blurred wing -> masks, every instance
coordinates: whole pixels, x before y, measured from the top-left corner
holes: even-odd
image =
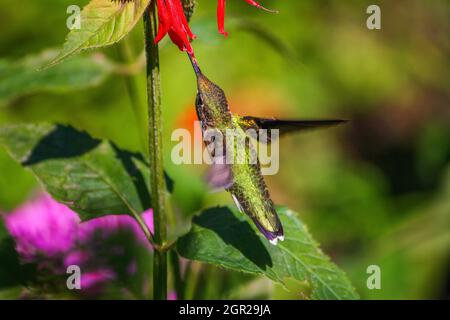
[[[222,191],[224,189],[229,189],[233,184],[233,176],[232,172],[231,167],[227,162],[226,145],[226,140],[223,136],[221,139],[216,139],[220,136],[206,136],[206,138],[204,134],[205,143],[209,151],[212,162],[211,166],[208,169],[205,176],[205,180],[210,189],[214,192]],[[212,128],[205,127],[204,130],[208,130]],[[216,155],[216,151],[221,153]],[[213,133],[214,131],[208,131]]]
[[[205,179],[208,185],[212,190],[214,192],[220,191],[223,189],[229,189],[233,184],[233,177],[230,164],[221,163],[213,163],[208,169]]]
[[[245,130],[252,129],[256,130],[263,129],[269,130],[272,129],[279,129],[279,135],[283,135],[288,133],[323,128],[339,125],[347,122],[347,120],[334,119],[324,120],[287,120],[271,119],[254,117],[250,116],[239,118],[240,122],[240,126]],[[263,137],[259,137],[259,142],[266,142],[270,143],[272,137],[268,131]]]

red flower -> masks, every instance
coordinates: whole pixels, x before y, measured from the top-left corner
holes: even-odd
[[[166,34],[168,34],[172,41],[183,51],[187,51],[192,57],[194,56],[193,49],[190,43],[196,36],[191,31],[189,26],[180,0],[157,0],[158,14],[158,33],[155,39],[155,43],[157,43],[163,39]],[[221,34],[228,36],[224,29],[224,24],[226,0],[218,0],[217,17],[218,25],[218,29]],[[275,12],[267,9],[254,0],[244,0],[249,4],[265,11]]]
[[[158,32],[154,42],[157,43],[168,33],[171,40],[183,51],[187,51],[193,57],[193,50],[190,41],[196,37],[191,31],[189,26],[180,0],[157,0],[158,14]]]

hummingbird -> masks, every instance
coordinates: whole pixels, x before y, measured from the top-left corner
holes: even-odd
[[[228,161],[230,154],[239,151],[235,148],[225,148],[224,152],[217,153],[218,148],[214,148],[211,155],[213,162],[207,177],[210,186],[216,189],[224,189],[230,193],[239,211],[247,215],[254,223],[259,230],[271,244],[277,245],[278,241],[284,241],[284,233],[282,224],[278,216],[262,174],[259,160],[256,156],[255,147],[250,143],[243,146],[244,162]],[[257,130],[264,129],[269,130],[278,128],[280,136],[290,132],[326,127],[342,124],[347,121],[338,119],[328,120],[287,120],[269,119],[246,116],[242,117],[231,113],[224,91],[217,85],[208,79],[201,71],[195,59],[188,55],[190,59],[197,78],[197,92],[195,105],[198,118],[200,122],[205,145],[208,146],[215,141],[205,139],[206,132],[212,129],[220,132],[223,137],[227,137],[226,130],[232,130],[233,134],[238,140],[247,138],[247,129],[253,129]],[[265,134],[266,140],[261,143],[271,143],[270,138]],[[249,161],[255,157],[257,161]]]

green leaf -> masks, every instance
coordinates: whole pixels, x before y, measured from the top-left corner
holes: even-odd
[[[0,145],[4,145],[13,158],[32,171],[50,194],[57,200],[65,204],[78,213],[83,220],[91,219],[99,216],[113,214],[139,214],[150,208],[149,175],[148,165],[140,155],[121,150],[113,143],[92,138],[87,133],[81,132],[69,126],[43,124],[37,125],[30,124],[0,127]]]
[[[314,299],[357,299],[358,296],[344,272],[337,267],[320,249],[308,232],[306,227],[291,210],[284,208],[277,209],[284,227],[286,239],[276,246],[271,245],[247,220],[242,214],[236,213],[227,208],[218,208],[207,210],[193,220],[193,226],[189,233],[178,240],[177,249],[180,255],[188,259],[201,261],[225,267],[238,271],[264,275],[273,280],[282,283],[292,279],[307,283],[310,293],[302,293],[302,295]]]
[[[107,0],[92,0],[89,4],[82,9],[81,16],[81,28],[71,30],[68,35],[62,51],[48,66],[49,67],[61,62],[67,58],[83,50],[111,45],[119,41],[129,33],[140,19],[151,0],[135,0],[126,2]]]
[[[93,55],[85,57],[77,57],[66,63],[51,69],[39,70],[55,58],[57,54],[57,51],[48,50],[36,55],[31,55],[17,61],[13,61],[4,59],[0,59],[0,105],[4,105],[21,96],[41,92],[66,92],[74,90],[79,90],[98,85],[104,81],[113,71],[113,65],[100,55]]]

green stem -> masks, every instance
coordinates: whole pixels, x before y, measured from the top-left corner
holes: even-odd
[[[147,85],[149,145],[148,149],[151,174],[150,182],[152,195],[152,201],[154,220],[154,239],[157,247],[154,252],[154,266],[153,273],[154,299],[163,300],[167,299],[167,251],[159,249],[166,243],[167,232],[166,227],[165,196],[165,180],[163,166],[162,137],[161,91],[160,88],[160,76],[158,47],[154,41],[157,29],[156,8],[156,1],[152,1],[144,15],[144,24],[145,46],[147,68]]]
[[[170,250],[170,254],[172,270],[173,274],[174,284],[177,295],[177,299],[180,300],[184,300],[185,298],[184,289],[184,285],[181,273],[180,266],[180,262],[178,254],[175,250]]]

